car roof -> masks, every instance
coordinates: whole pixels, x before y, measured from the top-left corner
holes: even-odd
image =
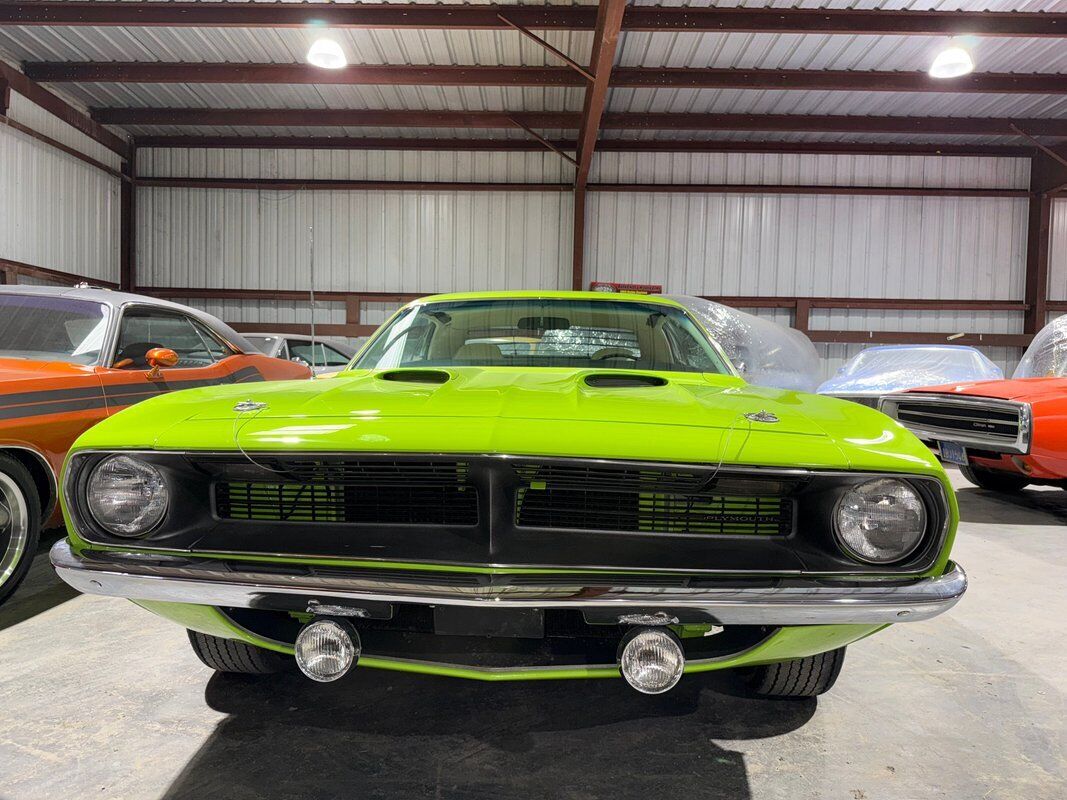
[[[441,302],[453,302],[473,300],[502,299],[595,300],[600,301],[613,301],[651,303],[683,308],[677,301],[660,295],[649,295],[619,292],[519,290],[517,291],[505,291],[450,293],[427,296],[414,301],[412,305]]]
[[[13,294],[39,296],[54,296],[99,303],[114,308],[133,303],[158,307],[183,313],[196,319],[214,330],[243,352],[258,352],[247,340],[228,325],[212,315],[195,308],[158,298],[99,287],[77,285],[73,287],[21,285],[0,285],[0,294]]]

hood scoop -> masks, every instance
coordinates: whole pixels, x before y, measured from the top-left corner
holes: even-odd
[[[437,385],[443,384],[450,380],[450,373],[441,370],[417,369],[403,369],[384,372],[378,376],[380,380],[398,382]]]
[[[657,376],[638,374],[631,375],[615,373],[608,373],[604,374],[588,374],[584,379],[585,384],[594,388],[642,388],[667,386],[667,380]]]

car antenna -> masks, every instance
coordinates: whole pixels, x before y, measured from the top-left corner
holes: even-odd
[[[316,309],[315,290],[315,262],[314,264],[315,250],[314,223],[309,224],[309,238],[310,242],[309,265],[310,277],[309,296],[311,343],[311,364],[313,373],[316,366],[316,337],[315,314]]]

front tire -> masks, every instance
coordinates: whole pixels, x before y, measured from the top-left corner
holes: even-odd
[[[286,670],[291,666],[293,660],[280,653],[255,646],[239,641],[188,630],[188,636],[194,652],[205,665],[219,672],[258,675],[272,674]]]
[[[818,696],[829,690],[835,683],[841,671],[845,654],[845,647],[828,652],[793,660],[755,667],[746,677],[746,681],[751,691],[757,695],[770,698],[805,698]]]
[[[36,485],[30,473],[21,463],[7,455],[0,453],[0,604],[10,596],[25,577],[30,567],[38,545],[41,525],[41,505]]]
[[[961,465],[959,469],[966,479],[973,484],[981,488],[992,491],[1008,493],[1017,492],[1029,485],[1029,481],[1022,477],[1011,473],[989,470],[970,465],[965,466]]]

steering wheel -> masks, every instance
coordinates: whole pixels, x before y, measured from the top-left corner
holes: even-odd
[[[637,361],[639,357],[627,348],[615,346],[601,348],[590,356],[592,361],[599,361],[616,358],[622,358]]]

